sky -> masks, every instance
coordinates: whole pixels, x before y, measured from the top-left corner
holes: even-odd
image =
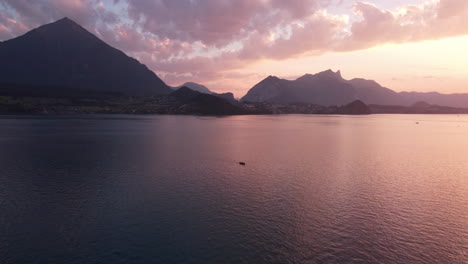
[[[288,79],[294,79],[307,73],[315,73],[329,69],[340,70],[345,79],[360,78],[372,79],[387,87],[397,91],[436,91],[444,93],[468,93],[468,0],[371,0],[365,1],[347,0],[68,0],[0,0],[0,41],[11,39],[43,24],[49,23],[64,17],[69,17],[108,43],[144,63],[169,85],[176,86],[191,81],[206,85],[212,90],[218,92],[232,92],[240,98],[255,84],[270,75]]]

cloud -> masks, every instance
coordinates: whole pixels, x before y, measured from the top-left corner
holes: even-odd
[[[128,13],[130,18],[146,32],[150,32],[163,38],[178,39],[184,41],[200,41],[204,44],[218,46],[227,44],[233,41],[244,37],[253,31],[264,32],[277,25],[292,19],[298,19],[311,15],[325,0],[294,0],[290,1],[268,0],[183,0],[176,1],[168,0],[141,0],[128,2]]]
[[[20,35],[27,31],[29,27],[25,25],[22,21],[14,19],[10,14],[9,12],[4,11],[0,10],[0,36],[4,36],[3,39],[7,39],[16,36]]]
[[[234,8],[231,1],[134,1],[129,7],[130,16],[141,24],[143,30],[162,37],[181,40],[188,43],[199,41],[210,49],[221,48],[238,41],[238,49],[219,52],[212,56],[184,56],[161,61],[157,56],[150,65],[156,70],[194,78],[212,71],[221,72],[234,70],[261,59],[280,60],[298,56],[320,54],[328,52],[360,50],[387,43],[413,42],[468,34],[468,28],[464,26],[468,21],[468,2],[464,0],[452,0],[428,1],[420,5],[409,5],[401,6],[395,10],[386,10],[366,2],[356,2],[353,7],[353,14],[334,15],[326,12],[328,1],[239,1],[239,5]],[[176,22],[172,18],[177,17]]]
[[[346,24],[346,18],[327,14],[324,10],[313,14],[305,19],[288,24],[288,36],[275,37],[275,32],[271,31],[267,34],[257,34],[248,39],[244,44],[244,48],[240,53],[243,58],[252,58],[273,59],[277,60],[286,59],[306,53],[311,54],[320,54],[332,47],[337,38]]]
[[[5,11],[2,16],[19,21],[20,22],[25,25],[24,31],[20,32],[14,32],[15,35],[22,34],[26,31],[41,25],[55,21],[64,17],[68,17],[79,23],[92,31],[103,24],[118,23],[119,21],[118,16],[114,13],[106,9],[102,2],[95,0],[69,0],[65,1],[61,0],[43,0],[39,1],[31,0],[1,0],[3,1],[0,5],[0,11]],[[4,26],[6,25],[0,21]]]
[[[9,29],[3,25],[0,25],[0,39],[6,39],[12,37],[12,36]]]
[[[76,21],[112,45],[138,58],[171,84],[189,80],[214,83],[224,78],[228,78],[247,65],[262,60],[282,60],[300,56],[322,54],[328,52],[342,52],[365,49],[387,43],[400,43],[436,39],[468,34],[468,0],[428,0],[418,5],[402,5],[390,11],[368,2],[353,1],[351,9],[346,11],[350,4],[340,0],[180,0],[66,0],[1,0],[0,5],[0,39],[4,40],[22,34],[32,28],[67,16]]]
[[[468,2],[464,0],[441,0],[437,2],[431,0],[420,5],[410,5],[401,7],[395,12],[380,9],[375,5],[363,2],[356,3],[354,7],[355,13],[363,19],[353,23],[352,22],[350,36],[341,40],[339,45],[338,50],[351,50],[362,49],[385,43],[395,43],[412,42],[437,39],[468,34],[468,27],[465,26],[468,21]]]

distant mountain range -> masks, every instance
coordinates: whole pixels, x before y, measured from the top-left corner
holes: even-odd
[[[22,36],[0,43],[0,113],[148,113],[225,115],[230,114],[314,113],[337,114],[402,113],[466,113],[468,106],[468,94],[452,94],[405,92],[398,93],[382,86],[375,81],[362,79],[344,80],[339,71],[335,72],[329,70],[315,74],[307,74],[295,80],[285,80],[271,75],[256,85],[238,102],[232,93],[216,94],[205,86],[192,82],[173,88],[167,85],[153,72],[144,65],[107,44],[70,19],[65,18],[32,30]]]
[[[157,75],[135,59],[129,57],[122,52],[110,46],[70,19],[64,18],[53,23],[45,25],[30,31],[22,36],[0,43],[0,83],[14,84],[41,86],[57,86],[88,90],[111,92],[115,92],[128,95],[147,95],[168,94],[172,91]]]
[[[423,101],[433,105],[437,105],[453,107],[468,107],[468,94],[443,94],[435,92],[424,93],[418,92],[396,92],[390,89],[383,87],[373,80],[359,79],[346,80],[342,78],[340,71],[335,72],[329,70],[314,74],[307,74],[295,80],[285,80],[271,75],[253,87],[248,92],[241,100],[243,102],[263,102],[283,104],[296,103],[306,103],[322,105],[326,106],[346,104],[355,100],[360,100],[367,104],[412,106],[415,102]]]

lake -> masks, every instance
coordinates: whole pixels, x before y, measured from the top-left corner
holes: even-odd
[[[305,115],[209,117],[177,116],[4,116],[0,117],[0,263],[334,263],[468,263],[468,115],[405,115],[323,116]]]

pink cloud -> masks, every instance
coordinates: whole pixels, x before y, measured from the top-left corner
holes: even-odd
[[[290,37],[282,37],[272,40],[267,35],[256,34],[244,42],[244,48],[241,52],[241,56],[247,58],[277,59],[278,60],[289,58],[306,53],[311,54],[315,53],[319,54],[325,52],[328,48],[332,46],[337,36],[345,25],[344,21],[332,16],[330,16],[325,13],[316,12],[314,15],[304,20],[299,24],[290,24]]]
[[[183,0],[179,1],[161,0],[142,0],[128,2],[128,12],[133,21],[141,21],[142,30],[164,37],[186,41],[200,41],[208,45],[224,45],[244,37],[252,31],[258,31],[262,32],[282,23],[286,20],[297,19],[310,15],[324,0],[297,0],[289,1],[267,0],[239,0],[233,1],[207,0],[199,1]]]
[[[7,28],[3,25],[0,24],[0,39],[4,39],[12,37],[12,36],[8,28]]]
[[[438,11],[437,16],[440,19],[448,19],[462,15],[466,15],[466,12],[468,8],[468,1],[464,0],[443,0],[445,1],[440,1],[437,7]]]
[[[307,54],[320,54],[332,51],[347,51],[363,49],[385,43],[396,43],[416,41],[467,34],[468,28],[464,27],[467,21],[467,2],[463,0],[442,0],[438,2],[431,1],[419,6],[414,5],[402,6],[398,11],[381,9],[374,5],[358,1],[354,6],[354,11],[359,19],[352,21],[320,11],[319,8],[326,6],[327,1],[272,1],[240,1],[238,7],[231,12],[231,1],[143,1],[133,2],[129,7],[130,16],[137,21],[141,20],[143,30],[159,36],[186,41],[201,41],[213,49],[236,41],[240,42],[241,48],[237,50],[218,53],[214,56],[190,56],[161,61],[157,56],[150,64],[156,71],[171,72],[179,75],[195,77],[207,72],[214,71],[220,72],[233,70],[260,59],[272,59],[279,60]],[[289,28],[289,37],[271,37],[278,28]]]
[[[15,12],[15,17],[25,25],[29,29],[48,23],[55,21],[64,17],[68,17],[74,20],[84,26],[91,29],[95,28],[99,23],[103,22],[118,23],[118,17],[100,6],[100,2],[95,0],[69,0],[65,1],[61,0],[44,0],[40,1],[22,0],[3,0],[5,5]]]
[[[20,35],[26,32],[26,31],[30,28],[23,23],[24,22],[12,18],[11,14],[9,14],[5,12],[0,12],[0,34],[4,36],[6,37],[4,38],[10,38],[14,36]]]
[[[347,38],[342,39],[339,44],[338,49],[351,50],[361,49],[370,47],[384,43],[394,43],[411,42],[449,37],[468,34],[468,27],[465,26],[468,21],[468,2],[464,0],[441,0],[437,2],[430,1],[419,6],[412,5],[400,7],[399,12],[392,12],[387,10],[383,10],[369,3],[359,2],[354,6],[354,10],[362,17],[362,20],[352,24],[351,29],[351,35]]]
[[[289,1],[275,0],[129,0],[72,0],[68,1],[56,0],[33,1],[29,0],[4,0],[0,7],[0,40],[19,35],[36,26],[68,16],[112,45],[138,58],[171,84],[189,80],[215,83],[221,79],[229,78],[236,70],[262,59],[282,60],[298,56],[320,54],[328,52],[360,50],[386,43],[396,43],[420,41],[468,34],[468,0],[452,0],[428,1],[419,5],[405,5],[393,10],[387,10],[366,2],[356,2],[351,11],[338,15],[325,12],[335,0],[293,0]],[[108,6],[119,4],[123,11],[116,11]]]

